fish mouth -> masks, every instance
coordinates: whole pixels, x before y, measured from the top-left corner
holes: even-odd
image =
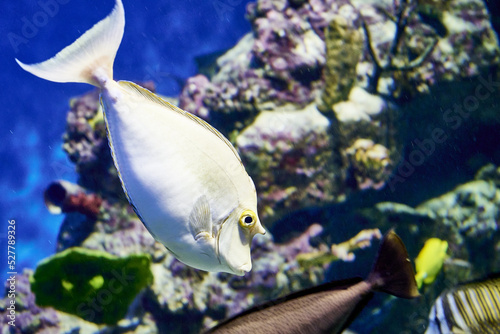
[[[232,265],[227,264],[231,271],[231,273],[239,276],[243,276],[252,269],[252,264],[250,263],[246,263],[246,264],[236,267],[230,266]]]
[[[236,273],[237,271],[240,275],[244,275],[247,271],[248,273],[252,268],[252,264],[250,263],[246,263],[238,267],[235,271]]]
[[[252,266],[252,264],[251,263],[247,263],[243,265],[238,268],[238,270],[245,271],[245,272],[249,272],[251,270]]]

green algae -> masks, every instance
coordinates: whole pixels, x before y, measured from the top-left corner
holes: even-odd
[[[133,254],[126,257],[117,257],[105,252],[78,247],[73,247],[52,256],[40,262],[35,272],[31,278],[31,288],[36,297],[36,304],[40,306],[50,306],[60,311],[76,315],[86,320],[99,324],[114,324],[125,316],[131,302],[143,288],[152,283],[152,274],[150,268],[151,260],[148,254]]]

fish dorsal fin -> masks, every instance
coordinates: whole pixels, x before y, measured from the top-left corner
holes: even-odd
[[[224,142],[231,150],[241,164],[241,159],[239,155],[234,147],[227,138],[223,136],[220,132],[208,123],[200,118],[192,114],[177,107],[148,90],[134,83],[127,81],[119,81],[120,86],[128,90],[138,93],[145,98],[150,101],[156,103],[165,107],[172,111],[176,112],[195,122],[204,128],[211,132]]]
[[[212,219],[211,220],[210,207],[208,201],[205,195],[201,195],[195,203],[189,217],[189,228],[195,240],[203,239],[207,240],[213,238]]]

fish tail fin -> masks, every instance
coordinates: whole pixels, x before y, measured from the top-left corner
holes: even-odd
[[[415,274],[406,249],[402,241],[392,228],[384,237],[380,246],[377,258],[370,274],[367,279],[367,282],[372,285],[373,289],[385,292],[398,297],[405,298],[414,298],[419,296],[417,285],[415,279]]]
[[[116,0],[115,6],[110,14],[87,31],[73,43],[62,50],[53,57],[43,62],[29,65],[23,63],[16,59],[16,62],[25,70],[41,78],[55,82],[66,82],[87,83],[95,86],[100,87],[108,80],[113,79],[113,63],[123,35],[125,22],[123,6],[121,0]]]

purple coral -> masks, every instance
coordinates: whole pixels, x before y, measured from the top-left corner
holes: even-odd
[[[38,307],[35,303],[35,297],[30,288],[29,277],[32,271],[26,270],[21,274],[16,276],[15,286],[16,288],[15,297],[15,320],[14,318],[15,328],[7,323],[13,319],[7,316],[11,313],[8,308],[11,304],[11,298],[8,298],[9,284],[6,282],[6,297],[0,301],[0,326],[3,334],[6,328],[10,329],[9,333],[21,334],[22,333],[33,333],[37,332],[52,333],[59,332],[59,318],[56,311],[51,308],[44,308]]]
[[[188,79],[179,97],[179,106],[181,109],[188,110],[192,113],[202,118],[207,119],[209,118],[209,112],[208,108],[204,104],[203,98],[204,99],[211,84],[207,77],[200,74],[195,76]]]

